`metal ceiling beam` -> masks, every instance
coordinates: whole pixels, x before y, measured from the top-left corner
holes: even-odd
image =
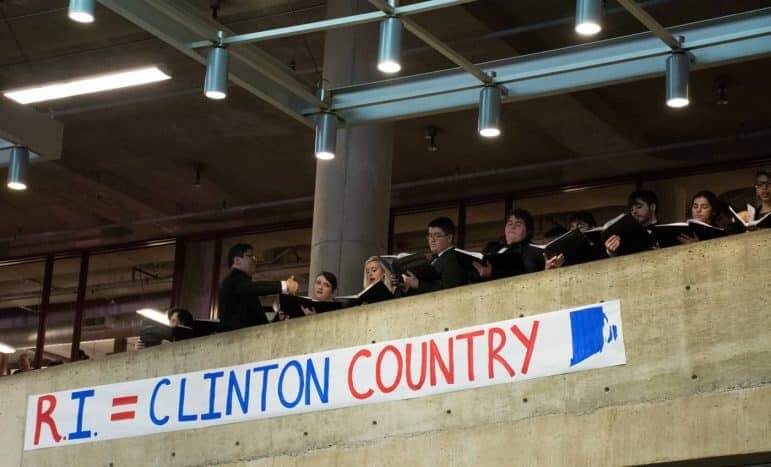
[[[413,20],[407,17],[400,17],[404,27],[421,40],[453,63],[485,84],[490,84],[495,81],[489,74],[485,73],[475,65],[424,28],[419,25]],[[398,16],[399,7],[396,7],[382,0],[369,0],[369,2],[389,16]],[[391,0],[394,4],[395,0]]]
[[[496,72],[496,82],[507,89],[509,102],[571,92],[664,75],[666,58],[672,50],[651,33],[642,33],[624,37],[481,64],[479,68],[487,73]],[[332,89],[332,109],[345,120],[347,126],[379,121],[385,121],[471,108],[478,105],[479,81],[460,68],[374,83]],[[671,28],[673,34],[686,37],[687,50],[696,57],[695,70],[771,55],[771,7],[744,13]]]
[[[316,97],[314,85],[293,72],[281,62],[255,46],[242,46],[229,48],[230,56],[229,77],[232,82],[269,103],[308,127],[313,127],[313,120],[303,115],[303,110],[311,106],[317,109],[327,106]],[[199,16],[173,0],[146,0],[142,1],[98,0],[101,4],[146,31],[162,40],[184,54],[202,64],[206,64],[206,56],[189,47],[192,40],[202,37],[217,37],[217,32],[221,30],[227,37],[235,33],[222,25],[207,18]],[[205,72],[201,70],[201,83]]]
[[[624,8],[647,28],[657,37],[670,47],[673,50],[680,50],[682,46],[679,40],[675,37],[654,18],[648,13],[634,0],[617,0],[620,5]]]
[[[293,36],[318,32],[376,22],[387,18],[388,14],[382,11],[377,11],[360,14],[285,27],[237,35],[230,35],[222,40],[224,45],[240,44],[270,40]],[[401,17],[469,3],[477,0],[429,0],[397,8],[393,14]],[[216,35],[210,35],[211,39],[192,42],[189,47],[196,49],[210,47]]]

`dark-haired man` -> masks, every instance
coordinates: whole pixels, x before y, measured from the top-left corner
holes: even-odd
[[[453,244],[454,240],[455,228],[453,221],[445,216],[432,220],[428,225],[427,240],[433,259],[431,264],[439,271],[439,279],[435,281],[419,280],[416,276],[409,272],[403,275],[403,288],[404,292],[422,293],[451,288],[467,284],[469,280],[469,274],[458,261]]]
[[[630,194],[628,198],[628,206],[630,215],[639,223],[648,230],[650,237],[650,248],[654,248],[656,243],[650,227],[658,223],[657,214],[658,201],[656,194],[649,190],[638,190]],[[608,255],[613,256],[617,255],[621,246],[621,238],[617,235],[613,235],[608,238],[605,243],[606,251]],[[629,251],[626,253],[632,253],[637,251]]]
[[[252,276],[256,270],[256,259],[251,246],[247,244],[237,244],[230,248],[228,255],[228,264],[230,268],[230,272],[220,285],[218,300],[219,308],[220,328],[223,332],[256,325],[267,324],[268,322],[260,301],[261,296],[283,293],[296,294],[299,288],[298,282],[291,276],[285,281],[252,281]]]

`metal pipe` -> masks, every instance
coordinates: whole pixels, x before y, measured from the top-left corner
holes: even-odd
[[[49,254],[46,259],[43,282],[43,287],[39,312],[35,352],[33,367],[38,369],[42,365],[42,361],[46,335],[46,326],[52,286],[52,277],[54,262],[54,258],[53,254]]]
[[[229,36],[223,39],[222,43],[226,45],[250,43],[287,37],[354,26],[384,20],[390,15],[382,11],[378,11],[325,20],[263,31]],[[394,8],[391,16],[403,17],[409,15],[427,12],[439,9],[470,3],[477,0],[428,0],[423,2]],[[189,47],[193,49],[211,47],[212,40],[203,40],[191,43]]]
[[[78,288],[75,309],[75,317],[73,321],[73,326],[71,352],[70,361],[78,361],[80,358],[79,354],[82,329],[82,325],[85,308],[85,301],[89,262],[89,253],[87,250],[82,252],[80,260],[80,266]]]

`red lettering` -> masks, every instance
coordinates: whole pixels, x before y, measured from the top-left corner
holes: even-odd
[[[350,362],[348,370],[348,386],[349,390],[353,397],[360,400],[366,399],[370,397],[375,392],[371,388],[363,393],[357,391],[354,386],[353,378],[354,366],[357,360],[361,357],[365,357],[369,358],[372,355],[370,351],[366,349],[362,349],[355,353]]]
[[[53,395],[45,395],[39,397],[37,403],[37,411],[35,424],[34,445],[39,445],[41,428],[43,423],[47,424],[55,442],[59,442],[62,438],[57,429],[56,424],[52,417],[52,414],[57,404],[57,398]],[[48,406],[44,411],[43,406],[44,401],[48,403]]]
[[[398,387],[402,376],[403,366],[403,362],[401,354],[395,346],[391,345],[386,345],[381,351],[378,356],[376,363],[376,383],[379,389],[385,394],[392,392]],[[382,362],[387,352],[391,352],[396,358],[396,372],[393,383],[389,386],[384,385],[382,381],[381,374]]]
[[[479,337],[484,335],[484,330],[478,330],[458,335],[457,334],[456,339],[467,339],[467,359],[468,375],[469,381],[475,381],[474,364],[474,338]]]
[[[493,367],[494,360],[500,363],[511,377],[515,377],[515,372],[504,358],[499,355],[500,351],[504,348],[507,340],[503,329],[497,327],[493,327],[488,330],[488,375],[490,379],[494,379],[494,365]],[[496,345],[494,345],[495,336],[500,337],[500,342]]]
[[[412,390],[418,390],[423,386],[426,376],[427,342],[421,342],[421,352],[420,375],[418,383],[413,382],[411,373],[412,347],[411,343],[406,343],[406,353],[405,357],[406,363],[406,378],[408,387]]]
[[[539,324],[539,320],[535,320],[534,319],[529,338],[525,336],[516,324],[512,326],[511,330],[520,341],[526,349],[526,352],[521,371],[522,374],[527,374],[532,355],[535,345]]]
[[[454,384],[454,350],[453,339],[451,336],[448,340],[449,364],[447,367],[442,359],[441,354],[434,340],[430,340],[430,383],[433,387],[437,384],[436,379],[436,364],[438,363],[447,384]]]

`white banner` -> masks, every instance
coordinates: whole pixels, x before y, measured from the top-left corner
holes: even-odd
[[[414,398],[455,391],[622,364],[626,363],[619,300],[471,327],[440,333],[249,364],[30,396],[26,415],[25,450],[29,450],[181,430],[380,402]]]

